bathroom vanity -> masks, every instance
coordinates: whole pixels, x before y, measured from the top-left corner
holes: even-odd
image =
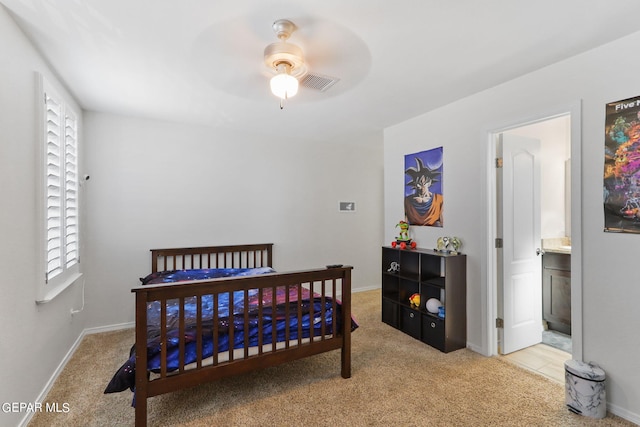
[[[542,258],[542,274],[543,320],[548,324],[548,328],[571,336],[571,251],[569,245],[556,245],[552,246],[545,246]]]

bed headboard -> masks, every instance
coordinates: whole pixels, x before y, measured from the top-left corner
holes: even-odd
[[[216,246],[184,248],[152,249],[152,273],[160,271],[188,269],[229,268],[244,268],[273,267],[272,256],[272,243],[259,244]]]

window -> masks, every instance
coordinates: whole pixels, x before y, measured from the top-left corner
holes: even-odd
[[[79,226],[78,116],[74,111],[45,79],[41,77],[42,97],[44,104],[43,113],[41,118],[43,127],[43,159],[42,163],[43,177],[43,217],[44,222],[43,245],[45,273],[44,282],[39,293],[38,302],[47,302],[54,297],[80,277]]]

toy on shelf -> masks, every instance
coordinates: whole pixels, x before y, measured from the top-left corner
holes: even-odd
[[[396,228],[400,227],[400,232],[398,237],[396,237],[396,240],[391,243],[392,248],[400,247],[400,249],[406,249],[408,248],[415,249],[417,245],[409,236],[409,223],[403,220],[396,224]]]
[[[389,270],[388,268],[387,272],[395,273],[398,273],[400,269],[400,267],[399,263],[394,261],[395,262],[391,262],[390,265]]]
[[[461,246],[461,242],[459,238],[455,237],[439,237],[437,240],[437,246],[436,251],[445,253],[449,253],[453,255],[457,255],[459,250]]]
[[[419,308],[420,306],[420,295],[419,293],[415,293],[411,295],[409,299],[410,305],[415,308]]]
[[[442,304],[437,298],[429,298],[431,299],[427,300],[425,308],[426,308],[429,313],[436,314],[439,312],[439,308],[443,305]]]

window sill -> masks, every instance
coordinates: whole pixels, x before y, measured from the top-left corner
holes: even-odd
[[[50,289],[42,289],[43,294],[40,294],[38,299],[36,299],[36,304],[45,304],[50,302],[56,297],[82,277],[82,273],[75,273],[65,280],[65,281]]]

